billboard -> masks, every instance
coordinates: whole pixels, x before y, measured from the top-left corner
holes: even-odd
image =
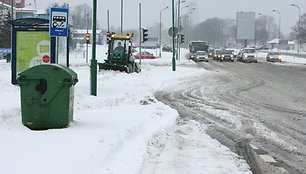
[[[14,7],[19,8],[24,8],[25,6],[25,0],[13,0],[14,6]],[[11,5],[12,0],[2,0],[2,2],[8,5]]]
[[[41,64],[50,63],[51,59],[50,58],[50,39],[49,32],[47,31],[17,31],[16,44],[16,59],[17,73],[19,73],[33,66]]]
[[[237,39],[240,40],[255,40],[255,12],[237,12],[236,16],[237,26]]]

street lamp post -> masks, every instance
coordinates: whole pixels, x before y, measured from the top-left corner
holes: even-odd
[[[180,47],[179,40],[181,36],[180,37],[181,31],[180,16],[180,7],[181,9],[180,5],[181,3],[185,3],[187,1],[183,0],[179,0],[177,3],[177,20],[176,18],[177,22],[177,26],[178,34],[176,38],[177,38],[176,42],[177,46],[176,57],[178,61],[180,58],[179,59],[180,55],[179,56],[180,52],[179,54]]]
[[[300,38],[299,34],[300,36],[300,25],[301,11],[299,6],[295,4],[291,4],[291,6],[298,8],[299,12],[299,16],[298,23],[297,28],[298,26],[298,32],[297,36],[298,44],[298,50],[297,50],[299,54],[300,45],[300,41],[299,36]]]
[[[159,48],[160,46],[159,50],[160,52],[159,53],[159,57],[161,57],[162,51],[162,43],[161,42],[162,36],[161,31],[162,33],[162,12],[167,9],[168,9],[168,6],[166,7],[161,10],[160,11],[160,29],[159,33],[160,31],[159,35],[160,33],[159,42]]]
[[[278,35],[278,39],[280,39],[280,35],[281,29],[280,30],[281,26],[281,13],[279,11],[275,10],[272,11],[278,13],[279,17],[279,28]]]
[[[190,8],[187,15],[186,24],[186,36],[187,34],[186,39],[187,37],[186,41],[189,42],[190,38],[189,37],[189,25],[190,21],[189,23],[189,18],[193,17],[190,15],[192,15],[192,11],[196,9],[195,7],[192,8]]]
[[[36,17],[37,13],[36,0],[34,0],[35,12],[34,16]]]
[[[181,16],[179,11],[178,20],[178,29],[179,27],[178,33],[179,31],[178,35],[179,37],[177,38],[179,38],[177,42],[178,52],[178,60],[180,60],[180,51],[181,37],[181,30],[182,32],[181,23]],[[189,5],[187,5],[183,7],[178,10],[180,11],[185,8],[189,7]]]

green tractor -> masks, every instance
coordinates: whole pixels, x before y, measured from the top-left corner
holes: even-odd
[[[132,54],[132,36],[128,34],[124,35],[117,35],[113,33],[108,33],[107,36],[107,41],[108,47],[107,58],[104,63],[98,63],[99,69],[100,70],[111,70],[120,71],[128,73],[139,72],[141,71],[140,64],[136,62],[134,57]]]

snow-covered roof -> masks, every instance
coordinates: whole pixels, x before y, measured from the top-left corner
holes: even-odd
[[[0,2],[0,5],[5,6],[3,7],[11,8],[11,6],[2,2],[1,4]],[[14,10],[18,8],[14,7],[13,7]]]
[[[290,45],[294,45],[296,43],[293,41],[288,41],[289,46]]]
[[[276,39],[278,38],[272,40],[266,43],[270,44],[278,44],[280,41],[280,39]]]
[[[87,32],[87,30],[85,29],[74,29],[74,34],[86,34]],[[102,30],[97,30],[96,32],[97,34],[102,32]],[[92,30],[88,30],[88,33],[92,33]]]

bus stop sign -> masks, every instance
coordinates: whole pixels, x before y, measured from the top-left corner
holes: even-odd
[[[49,32],[50,30],[50,36],[53,37],[68,37],[68,9],[66,8],[51,8],[50,23],[50,27]]]

